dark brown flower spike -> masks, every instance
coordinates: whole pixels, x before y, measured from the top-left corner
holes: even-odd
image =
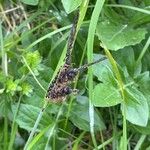
[[[71,55],[73,47],[74,44],[77,31],[77,25],[79,16],[79,12],[77,12],[77,14],[74,19],[74,22],[71,29],[70,35],[68,39],[67,50],[66,55],[65,62],[61,69],[59,71],[57,75],[52,82],[49,87],[47,91],[46,98],[50,101],[55,103],[60,102],[66,99],[66,96],[72,93],[73,90],[68,86],[68,80],[67,75],[66,75],[69,70],[70,70],[71,66]]]
[[[73,89],[70,87],[70,83],[74,80],[77,74],[81,71],[82,71],[90,66],[100,62],[101,61],[102,61],[107,58],[105,57],[104,57],[94,62],[87,64],[84,65],[78,68],[72,68],[71,65],[71,58],[72,50],[74,45],[75,39],[77,32],[77,26],[79,15],[79,13],[77,13],[76,18],[75,16],[74,22],[71,29],[70,35],[68,40],[66,56],[64,65],[62,67],[59,71],[57,75],[52,82],[49,87],[47,91],[46,97],[49,101],[54,103],[63,102],[69,94],[74,93],[72,94],[77,94],[78,90],[77,89]]]

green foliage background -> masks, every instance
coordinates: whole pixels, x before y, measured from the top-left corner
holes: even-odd
[[[150,0],[128,0],[124,1],[84,0],[20,0],[0,0],[0,51],[1,62],[0,75],[0,149],[9,150],[16,149],[37,149],[41,150],[46,149],[65,149],[69,148],[74,150],[83,149],[115,149],[124,150],[128,148],[136,150],[141,149],[146,150],[150,149],[150,121],[149,117],[150,105],[150,78],[149,74],[150,66],[150,9]],[[66,45],[75,13],[78,8],[80,12],[80,16],[78,24],[78,32],[72,55],[72,66],[77,67],[105,56],[108,58],[100,63],[99,63],[80,73],[72,84],[72,87],[79,89],[78,95],[70,95],[64,103],[60,104],[47,103],[45,99],[45,94],[49,84],[56,75],[64,60],[66,51]],[[43,106],[46,109],[42,111]]]

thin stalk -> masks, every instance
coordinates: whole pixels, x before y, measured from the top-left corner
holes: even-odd
[[[114,121],[113,126],[113,135],[114,137],[117,132],[117,120],[118,116],[117,118],[118,114],[118,106],[117,108],[113,108],[113,112],[114,116],[113,114],[114,118],[114,119],[113,123]],[[112,144],[113,150],[115,150],[117,146],[117,144],[116,146],[117,142],[115,138]]]
[[[122,113],[123,111],[123,150],[127,150],[127,129],[126,116],[126,107],[125,103],[122,104],[123,106],[122,105],[123,109]]]
[[[125,150],[127,149],[127,133],[126,129],[127,131],[126,124],[126,104],[125,106],[126,101],[124,91],[124,84],[121,77],[119,70],[117,66],[117,63],[116,62],[109,51],[104,44],[103,46],[102,44],[102,48],[103,47],[106,54],[112,66],[113,71],[116,77],[118,82],[118,86],[120,90],[120,93],[122,97],[123,101],[122,107],[123,123],[123,145],[122,149]]]
[[[0,43],[1,47],[2,61],[2,70],[7,78],[8,75],[8,68],[7,59],[7,55],[4,50],[3,39],[2,27],[2,23],[0,21]],[[5,110],[4,125],[4,150],[7,150],[8,140],[8,123],[7,112],[8,114],[7,109],[7,104],[8,106],[7,102],[8,104],[7,99],[6,97],[5,102]],[[2,7],[1,4],[0,6]]]
[[[64,101],[63,103],[59,109],[56,119],[54,124],[51,128],[50,131],[47,142],[45,148],[45,150],[48,150],[49,145],[49,141],[50,141],[53,133],[58,122],[60,116],[61,116],[64,104]]]
[[[106,59],[106,57],[103,57],[91,63],[87,64],[84,65],[79,67],[80,68],[75,69],[78,71],[82,71],[89,67],[102,61]]]
[[[1,12],[2,12],[4,13],[2,13],[3,17],[11,30],[13,31],[14,28],[13,27],[10,22],[8,18],[4,12],[4,10],[2,5],[1,4],[0,2],[0,8]],[[16,34],[15,32],[16,36],[18,36],[17,32]]]
[[[28,64],[24,56],[22,56],[24,62],[27,67],[35,80],[37,83],[41,88],[45,93],[46,91],[46,90],[37,79],[34,73]]]
[[[113,115],[112,110],[113,109],[109,108],[109,113],[111,125],[113,128],[113,136],[114,136],[116,132],[115,127],[116,129],[114,122],[113,123],[113,118],[112,113]],[[112,148],[114,143],[115,142],[112,142]]]
[[[79,138],[73,135],[74,134],[69,133],[66,131],[60,128],[58,129],[61,131],[70,137],[71,137],[75,139]],[[85,144],[83,145],[87,146],[91,149],[93,149],[93,147],[87,143],[81,140],[80,139],[80,143]]]
[[[22,96],[20,96],[19,99],[17,106],[16,111],[14,115],[13,121],[11,129],[10,142],[9,143],[8,150],[12,150],[13,145],[15,138],[17,127],[18,126],[15,122],[17,116],[17,112],[18,113],[21,100]]]
[[[135,150],[139,150],[140,149],[142,144],[143,144],[144,141],[147,136],[148,135],[142,135],[138,141],[134,149]],[[147,148],[147,150],[148,150],[148,149]]]
[[[103,149],[102,148],[104,147],[102,146],[105,146],[111,143],[114,139],[119,137],[120,136],[122,132],[117,133],[119,134],[113,136],[113,137],[108,140],[104,142],[100,145],[97,147],[97,149],[96,148],[92,150]]]
[[[27,18],[28,18],[25,10],[23,5],[21,3],[19,4],[22,11],[22,13],[24,16],[25,20],[27,20]],[[30,24],[28,22],[27,25],[28,29],[31,29]]]
[[[10,48],[14,46],[19,42],[25,37],[31,33],[32,33],[47,23],[53,20],[55,18],[51,18],[47,20],[38,25],[34,28],[25,33],[20,37],[17,39],[15,39],[17,40],[13,42]],[[27,20],[24,22],[28,24]],[[29,19],[28,18],[28,20],[29,20]]]
[[[146,52],[146,49],[147,51],[150,44],[150,37],[149,37],[146,43],[139,56],[136,62],[136,65],[138,65]]]
[[[145,9],[143,9],[136,7],[125,5],[120,5],[116,4],[118,5],[114,4],[109,4],[111,5],[106,5],[112,7],[117,7],[130,9],[136,11],[150,15],[150,11]]]
[[[4,14],[9,13],[16,10],[22,8],[19,6],[15,7],[4,11],[2,12],[0,12],[0,14]]]
[[[71,28],[71,25],[67,25],[69,26],[66,26],[56,30],[56,31],[51,32],[43,36],[37,40],[35,41],[26,48],[26,50],[28,50],[40,42],[46,39],[47,38],[51,37],[51,36],[56,34],[57,33],[61,32],[67,29]]]
[[[102,9],[103,5],[105,1],[106,0],[97,0],[95,6],[95,7],[93,11],[89,27],[87,43],[87,51],[88,63],[91,63],[93,60],[93,49],[94,37],[97,24],[100,13]],[[96,149],[97,149],[97,145],[94,132],[94,108],[92,103],[93,97],[93,72],[92,67],[89,67],[88,72],[88,79],[89,95],[89,109],[90,125],[90,131],[93,143]]]
[[[35,137],[30,143],[28,146],[28,150],[33,149],[33,146],[36,145],[36,144],[40,139],[41,138],[47,133],[49,129],[52,125],[51,124],[45,128],[39,133],[35,136]]]
[[[7,100],[5,100],[5,112],[4,125],[4,150],[7,150],[8,140],[8,123],[7,112],[8,114],[7,109]]]
[[[41,110],[40,111],[36,121],[33,128],[27,141],[24,147],[24,150],[27,150],[28,148],[28,146],[32,139],[34,135],[40,121],[43,115],[43,111],[44,112],[48,102],[46,100]]]
[[[104,150],[105,150],[105,147],[103,143],[104,143],[104,140],[102,131],[100,129],[100,135],[102,143],[103,149]]]
[[[77,150],[79,146],[79,144],[81,141],[83,137],[86,132],[84,130],[74,142],[74,144],[72,148],[72,150]]]
[[[6,77],[7,75],[8,77],[8,67],[7,58],[7,54],[4,49],[3,40],[2,26],[1,21],[0,24],[0,43],[1,47],[2,61],[2,69]]]

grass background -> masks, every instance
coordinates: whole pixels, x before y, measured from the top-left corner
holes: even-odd
[[[119,150],[132,149],[136,150],[141,149],[146,150],[150,149],[149,131],[150,125],[149,119],[150,83],[149,72],[150,66],[149,62],[150,58],[149,48],[150,40],[149,36],[150,26],[150,13],[149,9],[150,3],[148,0],[105,1],[99,0],[86,1],[78,0],[63,0],[59,1],[53,0],[24,0],[18,1],[0,0],[0,53],[1,59],[0,82],[0,149],[9,150],[16,149],[54,149],[71,149],[75,150],[80,149],[110,149]],[[80,73],[71,86],[80,90],[76,96],[70,95],[64,103],[60,104],[52,104],[45,100],[45,94],[49,84],[54,78],[61,67],[66,54],[66,46],[72,22],[78,8],[80,12],[80,17],[78,23],[78,32],[72,55],[72,67],[78,67],[86,63],[89,63],[102,57],[106,56],[107,60],[95,65]]]

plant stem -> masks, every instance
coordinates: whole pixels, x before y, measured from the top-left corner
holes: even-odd
[[[134,149],[134,150],[138,150],[142,147],[141,146],[146,138],[148,136],[146,135],[141,135],[141,136],[136,145]],[[147,150],[149,149],[148,147]]]
[[[46,91],[46,90],[41,84],[36,77],[34,73],[31,69],[26,60],[24,56],[22,56],[24,62],[27,67],[35,80],[37,83],[41,88],[45,93]]]
[[[6,77],[8,76],[8,70],[7,57],[7,53],[5,53],[4,49],[3,40],[2,25],[1,21],[0,24],[0,41],[1,47],[2,61],[2,69]],[[5,110],[4,127],[4,150],[7,150],[8,140],[8,123],[7,112],[8,114],[7,110],[8,104],[7,100],[7,96],[4,97],[6,98],[4,103],[5,103],[4,107],[5,106],[4,110]],[[0,6],[2,7],[1,4]]]
[[[43,113],[44,112],[46,107],[48,103],[46,100],[41,110],[40,111],[36,121],[32,130],[26,143],[24,147],[24,150],[27,150],[28,146],[32,139],[34,135],[38,125],[42,117]]]
[[[18,113],[21,100],[22,96],[20,96],[19,99],[17,106],[16,111],[14,115],[13,121],[11,129],[10,140],[8,148],[8,150],[12,150],[12,147],[15,139],[16,131],[18,126],[15,122],[17,114]]]
[[[49,142],[53,133],[58,122],[60,116],[61,116],[64,104],[64,102],[59,109],[55,122],[53,126],[51,127],[50,131],[47,142],[45,148],[45,150],[48,150],[49,145],[48,147],[49,143]]]
[[[122,106],[123,104],[122,108],[123,106],[122,114],[123,112],[123,150],[127,150],[127,129],[126,125],[127,127],[126,120],[126,106],[124,102],[123,102]]]
[[[116,78],[117,78],[118,84],[118,88],[119,86],[121,96],[123,100],[122,108],[123,122],[123,145],[122,149],[125,150],[127,149],[127,133],[126,129],[127,131],[126,124],[126,103],[125,105],[126,101],[124,91],[124,84],[121,77],[117,64],[113,57],[109,51],[104,44],[102,45],[107,56],[112,66],[112,68]]]
[[[150,37],[149,37],[145,45],[138,58],[136,62],[136,64],[137,66],[140,62],[146,51],[146,49],[147,51],[150,44]]]
[[[103,5],[105,1],[106,0],[97,0],[95,6],[94,10],[93,11],[89,27],[88,35],[87,46],[87,51],[88,63],[91,63],[93,60],[93,49],[94,37],[97,24],[100,13],[102,9]],[[93,143],[96,149],[97,149],[97,145],[94,132],[94,108],[92,103],[93,97],[93,74],[92,67],[89,67],[88,72],[88,78],[89,94],[89,109],[90,125],[90,131]]]

